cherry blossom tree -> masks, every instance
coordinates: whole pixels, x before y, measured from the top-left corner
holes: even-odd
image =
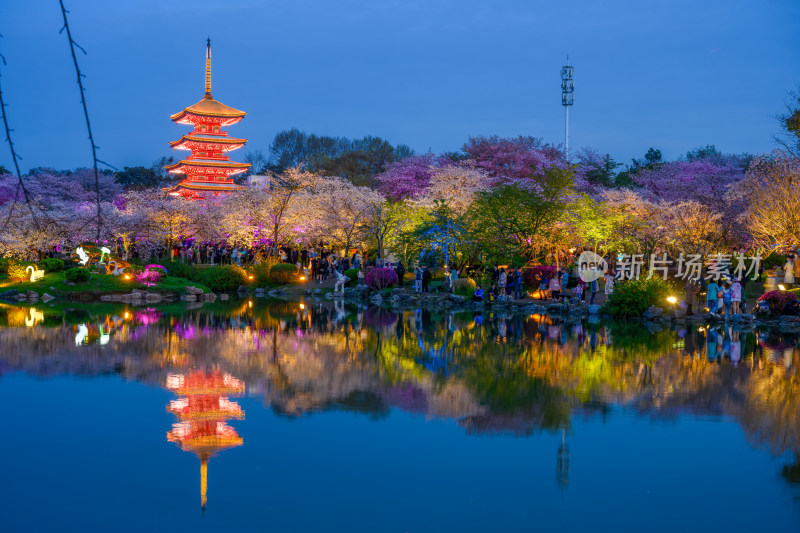
[[[345,179],[336,177],[320,178],[303,194],[303,202],[308,207],[307,212],[313,233],[323,239],[329,240],[337,245],[347,254],[352,245],[357,244],[366,230],[375,205],[384,201],[380,193],[367,187],[357,186]]]
[[[728,195],[729,202],[741,205],[743,209],[738,218],[749,231],[756,249],[764,251],[792,247],[800,245],[800,196],[798,192],[800,185],[800,159],[783,150],[770,155],[757,158],[751,164],[745,179],[730,188]]]
[[[748,160],[739,156],[717,156],[685,161],[677,161],[660,164],[640,170],[633,177],[634,184],[641,188],[641,193],[644,198],[654,201],[680,202],[689,199],[695,200],[707,206],[721,206],[728,187],[744,178]]]
[[[486,172],[479,169],[449,165],[434,169],[429,187],[425,192],[421,200],[428,206],[433,202],[440,201],[445,202],[453,211],[458,216],[465,214],[472,205],[478,193],[489,188],[490,178]]]
[[[411,198],[420,198],[430,186],[434,171],[432,166],[434,159],[433,153],[409,157],[387,165],[386,171],[376,176],[376,180],[379,184],[379,188],[391,201],[398,201]]]
[[[299,222],[312,215],[305,201],[306,197],[303,193],[316,183],[320,178],[313,174],[305,171],[303,167],[293,167],[271,178],[267,193],[263,199],[264,203],[261,214],[264,216],[267,233],[272,241],[273,251],[276,256],[279,245],[286,242]]]
[[[546,169],[553,167],[566,169],[568,165],[560,148],[546,143],[541,138],[520,136],[515,138],[503,138],[496,136],[484,137],[471,137],[461,150],[468,156],[463,164],[484,170],[495,182],[502,182],[511,179],[534,179],[542,176]]]

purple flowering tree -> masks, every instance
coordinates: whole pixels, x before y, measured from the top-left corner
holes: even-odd
[[[718,206],[722,204],[728,187],[744,178],[748,162],[740,156],[720,156],[689,161],[677,161],[660,164],[642,170],[635,174],[633,178],[635,184],[641,188],[641,193],[645,198],[655,201],[677,202],[691,199],[708,206]]]
[[[515,138],[503,138],[496,136],[486,137],[469,137],[468,141],[461,149],[467,156],[465,163],[471,166],[485,170],[489,176],[500,182],[504,182],[508,180],[525,179],[543,175],[545,169],[552,167],[564,168],[568,166],[563,153],[559,147],[544,143],[541,138],[520,136]]]
[[[434,158],[433,153],[406,158],[402,160],[388,165],[386,171],[376,176],[380,191],[388,198],[393,201],[398,201],[411,198],[417,198],[424,194],[430,185],[433,172],[432,166]]]

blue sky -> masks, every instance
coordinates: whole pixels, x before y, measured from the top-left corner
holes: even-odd
[[[568,53],[575,68],[575,101],[570,120],[571,148],[590,145],[624,162],[656,146],[670,159],[700,145],[715,144],[721,151],[758,153],[772,150],[778,128],[775,116],[783,110],[789,91],[800,85],[800,3],[795,0],[714,0],[558,1],[336,0],[255,1],[211,0],[66,0],[75,39],[89,54],[78,58],[85,73],[89,106],[101,158],[117,166],[147,165],[172,151],[167,144],[186,131],[167,117],[202,98],[205,38],[212,37],[214,97],[249,114],[230,132],[250,140],[238,157],[250,150],[266,151],[276,132],[293,127],[315,133],[355,137],[373,134],[421,152],[458,150],[469,135],[535,135],[555,144],[563,142],[564,114],[560,102],[559,70]],[[58,33],[62,21],[57,0],[9,0],[0,4],[0,51],[6,56],[1,82],[23,171],[34,166],[65,168],[89,165],[90,153],[66,39]],[[0,165],[11,165],[6,145],[0,148]]]

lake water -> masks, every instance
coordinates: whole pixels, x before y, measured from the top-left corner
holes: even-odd
[[[589,322],[566,324],[546,317],[410,312],[404,314],[316,302],[271,304],[241,300],[192,310],[97,306],[68,309],[44,306],[0,308],[0,402],[4,412],[0,454],[0,531],[341,531],[345,532],[510,531],[797,531],[800,524],[800,358],[797,335],[768,330],[649,330],[640,324]]]

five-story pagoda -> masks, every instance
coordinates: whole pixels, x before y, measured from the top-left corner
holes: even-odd
[[[244,188],[234,183],[232,176],[246,171],[250,164],[231,161],[227,152],[241,148],[246,143],[246,139],[231,138],[223,128],[238,123],[247,113],[232,108],[214,99],[211,94],[211,64],[210,39],[207,40],[205,94],[201,101],[169,117],[176,123],[192,125],[194,131],[169,144],[175,149],[189,150],[192,154],[178,162],[164,167],[169,173],[183,173],[187,177],[169,191],[171,195],[194,199],[200,199],[213,195],[228,193]]]

